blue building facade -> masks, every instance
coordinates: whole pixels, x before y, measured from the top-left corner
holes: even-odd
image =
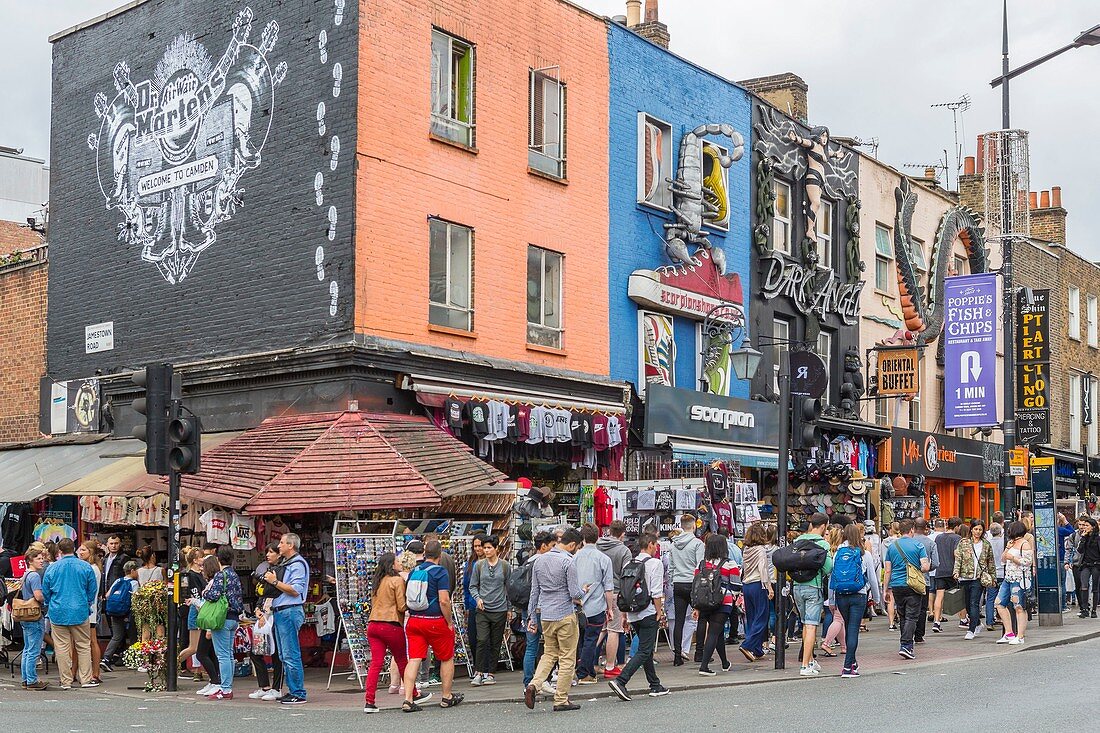
[[[653,383],[729,397],[747,398],[750,385],[729,373],[727,353],[738,346],[749,325],[751,229],[751,97],[745,90],[660,48],[619,25],[609,23],[610,90],[609,259],[610,376],[633,384],[640,395]],[[711,321],[732,324],[733,342],[721,343],[704,335],[702,326],[709,313]]]

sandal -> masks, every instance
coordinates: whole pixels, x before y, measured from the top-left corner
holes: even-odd
[[[423,708],[413,702],[405,700],[402,705],[402,713],[408,713],[419,712],[423,710]]]
[[[464,700],[464,695],[457,693],[453,693],[451,697],[447,698],[442,698],[439,704],[439,707],[444,708],[452,708],[460,704]]]
[[[822,653],[827,657],[835,657],[838,655],[834,652],[827,646],[823,642],[819,648]]]

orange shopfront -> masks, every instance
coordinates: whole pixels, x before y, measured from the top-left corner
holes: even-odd
[[[879,475],[925,476],[925,518],[958,516],[966,519],[979,518],[988,523],[990,515],[1000,508],[999,478],[1004,466],[1003,449],[1000,444],[966,439],[948,435],[894,428],[891,436],[880,445]]]

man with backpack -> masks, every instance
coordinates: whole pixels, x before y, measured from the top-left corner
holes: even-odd
[[[583,594],[582,605],[582,614],[585,618],[578,669],[578,685],[596,684],[596,668],[599,652],[597,645],[598,638],[605,625],[610,619],[610,609],[614,603],[614,577],[610,558],[597,549],[598,529],[594,524],[585,524],[581,530],[584,544],[575,557],[578,579]]]
[[[658,629],[667,625],[664,607],[664,596],[663,564],[653,556],[657,549],[657,537],[651,534],[642,534],[639,540],[639,553],[624,569],[618,605],[626,614],[627,630],[632,625],[638,637],[638,652],[632,656],[618,676],[608,681],[609,686],[621,700],[628,702],[633,700],[627,689],[630,679],[639,668],[643,668],[650,688],[649,697],[658,697],[670,694],[657,676],[653,660]]]
[[[408,661],[404,676],[405,696],[402,711],[407,713],[418,712],[423,709],[413,700],[418,694],[416,683],[422,661],[427,658],[429,646],[441,665],[442,695],[440,708],[453,708],[462,702],[465,696],[452,692],[454,673],[455,632],[450,594],[451,588],[449,573],[440,564],[442,545],[437,539],[424,543],[424,560],[410,572],[406,585],[406,599],[409,615],[405,628],[408,648]]]
[[[601,537],[597,540],[596,547],[610,559],[613,573],[613,595],[616,599],[620,592],[623,569],[632,559],[632,554],[623,541],[626,526],[622,520],[613,520],[608,528],[608,535]],[[620,644],[624,630],[624,614],[613,601],[609,606],[610,612],[609,619],[605,627],[606,634],[604,678],[609,679],[621,673],[620,651],[626,651]]]
[[[818,512],[810,517],[808,531],[797,537],[792,545],[797,549],[801,543],[814,543],[825,550],[824,563],[816,573],[804,580],[795,576],[792,595],[803,625],[800,676],[817,676],[821,668],[814,656],[818,628],[822,622],[824,606],[823,580],[828,576],[832,568],[833,559],[830,553],[830,546],[824,535],[829,521],[826,514]]]
[[[537,692],[549,678],[555,664],[559,665],[553,708],[555,712],[577,710],[580,706],[571,702],[568,697],[575,669],[578,643],[580,635],[576,612],[582,594],[573,555],[582,539],[579,531],[569,527],[550,551],[537,556],[532,567],[531,592],[527,610],[529,634],[537,629],[536,618],[541,621],[544,644],[544,649],[533,678],[525,687],[524,700],[527,707],[533,710]]]
[[[684,665],[683,646],[683,633],[685,621],[689,614],[691,590],[695,572],[704,558],[704,543],[695,535],[696,521],[692,514],[684,514],[680,519],[681,533],[673,539],[670,557],[670,566],[674,604],[674,625],[673,634],[674,656],[674,666]],[[696,640],[696,661],[701,661],[702,643],[706,633],[706,625],[705,621],[698,625]]]
[[[906,519],[900,523],[900,536],[888,549],[885,560],[884,571],[887,582],[887,598],[893,598],[901,623],[901,635],[899,655],[908,659],[914,659],[914,636],[917,631],[918,619],[922,614],[922,599],[926,597],[927,587],[924,574],[930,570],[931,562],[925,545],[916,537],[914,521]]]
[[[121,662],[121,655],[129,645],[134,634],[133,626],[130,620],[133,593],[138,590],[138,562],[128,559],[120,568],[121,574],[108,589],[105,602],[105,610],[112,634],[107,647],[101,658],[113,667]]]

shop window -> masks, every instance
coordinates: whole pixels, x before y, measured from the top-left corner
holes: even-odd
[[[1068,409],[1070,428],[1069,446],[1071,451],[1080,452],[1082,443],[1081,426],[1082,417],[1081,412],[1082,403],[1081,390],[1081,374],[1071,373],[1069,377],[1069,388]]]
[[[955,255],[954,260],[954,269],[956,275],[963,275],[967,274],[968,267],[966,258],[959,255]]]
[[[891,268],[893,257],[890,229],[883,224],[876,224],[875,239],[876,252],[875,263],[875,289],[887,294],[891,292]]]
[[[474,86],[475,74],[473,46],[438,30],[433,30],[432,37],[431,131],[437,135],[470,146],[474,146]]]
[[[823,200],[820,203],[819,213],[817,221],[817,235],[819,259],[819,264],[824,267],[832,269],[833,229],[833,217],[834,207],[831,202]]]
[[[791,250],[791,187],[785,182],[777,180],[774,183],[774,197],[772,231],[773,241],[773,249],[789,254]]]
[[[1069,315],[1068,328],[1069,338],[1076,340],[1080,340],[1080,289],[1071,286],[1068,290],[1068,311]]]
[[[527,307],[527,343],[559,349],[562,348],[562,272],[563,256],[559,253],[533,246],[528,246]]]
[[[912,246],[910,250],[910,254],[915,269],[920,277],[918,279],[923,281],[923,277],[927,275],[928,267],[924,247],[924,242],[917,238],[912,238]]]
[[[1097,297],[1092,295],[1087,295],[1087,302],[1087,342],[1090,347],[1097,348],[1098,344],[1097,323]]]
[[[665,210],[671,209],[672,193],[667,181],[673,177],[672,132],[669,124],[643,113],[638,114],[638,162],[637,181],[638,185],[637,200]]]
[[[566,175],[565,158],[565,134],[566,88],[563,82],[542,70],[531,70],[529,80],[529,108],[530,112],[528,165],[533,169],[563,179]]]
[[[473,234],[470,228],[437,219],[430,219],[429,304],[429,323],[436,325],[468,331],[473,331],[472,286]]]

